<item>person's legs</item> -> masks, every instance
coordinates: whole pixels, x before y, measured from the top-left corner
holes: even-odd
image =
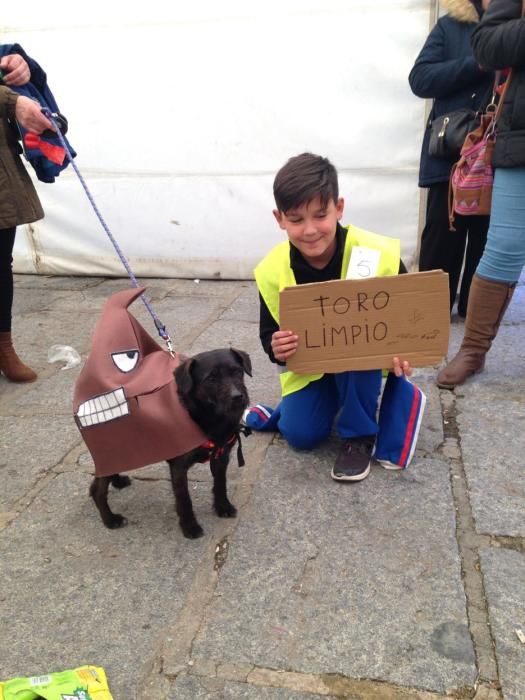
[[[320,379],[312,382],[302,389],[284,397],[280,405],[280,417],[278,423],[278,429],[292,447],[299,449],[312,449],[330,435],[334,419],[339,407],[338,395],[333,375],[327,374]]]
[[[336,427],[339,434],[344,440],[332,470],[332,479],[339,481],[359,481],[365,478],[369,473],[372,454],[378,427],[376,419],[378,402],[381,386],[381,370],[346,372],[334,375],[337,387],[341,408]]]
[[[495,173],[493,191],[491,216],[487,241],[483,255],[476,271],[476,275],[488,280],[509,284],[514,284],[518,281],[525,262],[525,167],[520,168],[497,169]]]
[[[369,371],[343,372],[334,375],[339,397],[339,403],[341,408],[336,427],[338,434],[344,439],[365,436],[374,435],[378,432],[377,415],[377,409],[381,386],[382,374],[380,370],[371,370]]]
[[[458,314],[462,317],[466,316],[469,292],[473,276],[482,256],[485,246],[487,238],[487,233],[490,220],[488,216],[470,216],[466,218],[468,222],[468,233],[463,274],[461,284],[458,303]]]
[[[439,387],[449,389],[461,384],[471,375],[483,369],[485,356],[492,344],[525,262],[525,168],[496,169],[494,181],[491,216],[486,246],[472,282],[467,311],[464,336],[460,350],[450,363],[438,373],[437,382]]]
[[[9,380],[15,382],[33,382],[37,377],[36,373],[24,364],[17,355],[12,345],[11,328],[13,293],[12,253],[14,244],[16,228],[0,229],[0,372]]]
[[[13,295],[12,251],[13,251],[16,230],[14,227],[7,229],[0,229],[0,332],[11,332],[11,322]]]
[[[448,202],[448,182],[445,183],[437,183],[429,187],[427,200],[426,219],[425,226],[422,233],[419,260],[419,271],[427,271],[437,269],[442,269],[449,274],[450,309],[452,309],[456,296],[463,260],[466,242],[465,216],[456,216],[456,231],[449,231]]]

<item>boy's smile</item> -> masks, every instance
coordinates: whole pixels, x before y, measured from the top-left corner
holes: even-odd
[[[316,269],[322,269],[329,263],[336,249],[336,238],[337,222],[342,218],[344,207],[344,198],[339,198],[336,203],[331,199],[324,207],[319,196],[309,202],[284,212],[274,210],[274,215],[281,229],[286,231],[290,241],[301,253],[307,262]]]

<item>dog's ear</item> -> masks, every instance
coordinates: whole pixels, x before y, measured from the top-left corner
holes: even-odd
[[[174,374],[177,386],[181,393],[186,396],[191,391],[194,382],[191,369],[195,361],[191,358],[189,358],[175,368]]]
[[[230,349],[237,361],[242,367],[245,373],[252,377],[252,367],[251,360],[248,354],[242,350],[238,350],[232,347]]]

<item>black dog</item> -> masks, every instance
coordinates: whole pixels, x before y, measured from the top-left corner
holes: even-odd
[[[237,511],[227,498],[226,475],[231,448],[239,439],[239,428],[242,415],[248,404],[248,393],[244,383],[244,371],[251,377],[251,362],[247,353],[233,348],[204,352],[187,359],[176,368],[174,374],[180,398],[191,417],[208,438],[209,442],[185,454],[168,460],[180,526],[185,537],[196,538],[203,535],[203,531],[195,517],[188,488],[187,471],[194,463],[209,461],[213,479],[214,508],[219,517],[235,517]],[[90,493],[99,511],[104,524],[109,528],[117,528],[127,524],[126,518],[110,510],[107,499],[109,483],[119,489],[132,483],[128,477],[116,474],[108,477],[95,477],[90,487]]]

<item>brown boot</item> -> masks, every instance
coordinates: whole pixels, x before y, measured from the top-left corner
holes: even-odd
[[[13,382],[31,382],[37,380],[37,374],[23,363],[17,355],[13,346],[10,332],[0,332],[0,373],[4,375],[7,379]]]
[[[498,330],[502,319],[512,297],[515,285],[486,280],[474,274],[471,286],[468,303],[464,337],[459,352],[438,374],[436,382],[437,386],[444,389],[452,389],[456,386],[461,384],[470,376],[481,371],[484,367],[485,357]]]

